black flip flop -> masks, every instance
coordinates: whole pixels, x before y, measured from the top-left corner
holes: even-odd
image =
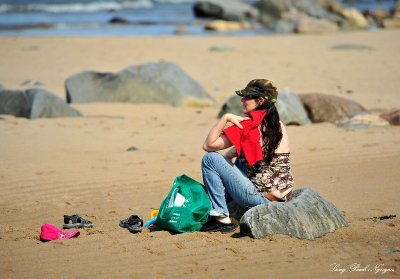
[[[93,227],[93,223],[91,221],[87,220],[76,214],[72,215],[64,215],[64,222],[63,229],[80,228],[89,228]]]
[[[143,228],[143,226],[138,224],[139,225],[133,225],[129,227],[128,228],[129,231],[134,234],[137,233],[141,232]]]
[[[142,231],[143,227],[143,221],[139,216],[135,215],[132,215],[126,219],[120,221],[119,226],[123,228],[128,228],[128,230],[132,233],[137,233]]]

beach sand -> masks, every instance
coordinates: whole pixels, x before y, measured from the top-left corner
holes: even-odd
[[[165,105],[147,105],[112,103],[72,104],[86,117],[31,120],[2,115],[0,119],[0,278],[376,278],[394,278],[400,275],[400,206],[397,194],[400,183],[400,127],[373,128],[347,131],[328,123],[314,124],[307,126],[288,126],[296,188],[311,188],[345,212],[349,226],[312,241],[277,235],[258,240],[239,236],[239,230],[232,234],[189,233],[173,235],[165,231],[132,233],[118,226],[119,221],[133,214],[140,215],[146,222],[152,209],[156,209],[167,194],[175,177],[184,173],[201,181],[200,161],[204,153],[201,146],[223,103],[252,78],[270,78],[279,88],[298,93],[320,93],[337,95],[357,101],[368,109],[378,111],[400,106],[400,30],[348,32],[325,35],[276,35],[261,37],[99,37],[84,38],[66,37],[0,37],[0,84],[8,89],[29,88],[37,81],[44,88],[65,99],[64,80],[71,75],[86,70],[116,72],[130,65],[162,60],[173,61],[202,85],[218,101],[218,106],[211,108],[176,108]],[[79,238],[42,243],[39,239],[41,225],[48,222],[62,228],[63,215],[77,213],[93,221],[94,229],[82,229]],[[368,47],[364,49],[332,50],[337,44],[360,44]],[[232,51],[212,52],[208,49],[217,43],[233,47]],[[397,215],[397,217],[381,220],[375,217]],[[136,151],[126,151],[130,147],[137,147]]]

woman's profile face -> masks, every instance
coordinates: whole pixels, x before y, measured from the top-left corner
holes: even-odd
[[[256,109],[264,100],[263,98],[255,98],[257,99],[252,98],[242,97],[241,101],[242,103],[242,110],[244,114],[247,114]]]

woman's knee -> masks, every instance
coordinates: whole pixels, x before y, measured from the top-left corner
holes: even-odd
[[[216,163],[221,162],[221,160],[224,160],[224,157],[220,154],[217,152],[208,152],[203,156],[202,161],[202,166],[208,165],[213,165]]]

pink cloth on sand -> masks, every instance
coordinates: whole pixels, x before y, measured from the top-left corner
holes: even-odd
[[[60,229],[57,227],[51,224],[46,224],[42,225],[41,230],[40,239],[44,241],[48,241],[57,240],[62,238],[66,238],[68,239],[74,237],[76,237],[80,235],[80,231],[76,230],[71,232],[65,232]]]

